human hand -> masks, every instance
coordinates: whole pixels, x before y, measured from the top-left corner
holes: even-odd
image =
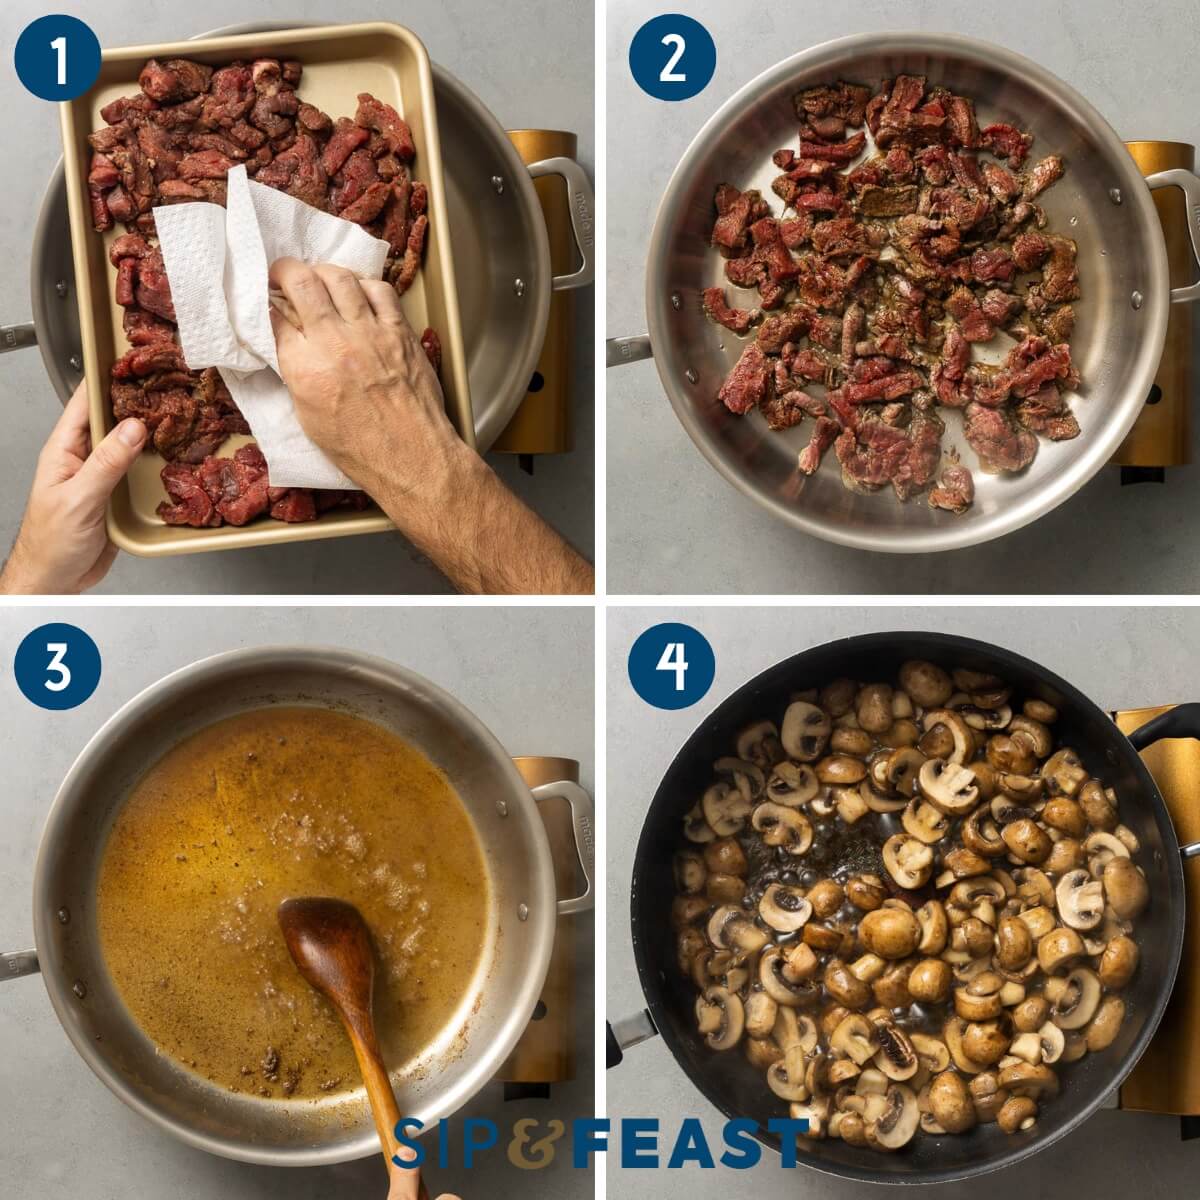
[[[139,456],[148,435],[144,423],[132,417],[121,422],[93,449],[90,443],[87,391],[82,383],[76,390],[40,453],[27,507],[14,546],[0,576],[0,594],[74,594],[88,589],[104,579],[118,550],[108,539],[104,513],[109,496]]]
[[[421,1184],[419,1170],[399,1167],[393,1163],[389,1165],[389,1173],[390,1185],[386,1200],[428,1200],[428,1194]],[[442,1192],[436,1200],[461,1200],[457,1196]],[[396,1153],[406,1153],[401,1148]]]
[[[271,266],[270,281],[289,301],[297,324],[273,307],[271,313],[282,377],[292,397],[298,420],[307,434],[343,471],[386,507],[433,510],[448,494],[452,476],[468,471],[477,458],[466,450],[446,416],[441,388],[416,334],[404,316],[394,287],[381,280],[359,280],[348,270],[325,264],[310,266],[286,257]]]

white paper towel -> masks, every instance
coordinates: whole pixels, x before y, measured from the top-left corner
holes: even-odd
[[[153,213],[176,313],[182,350],[189,368],[217,367],[266,458],[272,486],[350,489],[357,487],[304,434],[279,373],[268,296],[268,267],[280,257],[293,257],[308,263],[331,263],[349,269],[361,278],[381,278],[389,247],[355,224],[319,210],[287,194],[249,180],[243,164],[228,172],[227,206],[192,202],[154,208]]]

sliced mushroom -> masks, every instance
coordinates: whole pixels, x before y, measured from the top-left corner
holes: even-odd
[[[856,714],[860,728],[876,734],[885,733],[893,724],[892,700],[893,690],[889,684],[883,683],[866,684],[859,690],[856,700]]]
[[[742,909],[731,904],[718,908],[709,919],[707,930],[708,937],[713,946],[719,949],[753,952],[760,950],[769,941],[767,933],[758,927]]]
[[[1108,941],[1100,957],[1098,973],[1101,982],[1107,990],[1116,991],[1123,989],[1129,982],[1136,970],[1139,958],[1139,951],[1136,943],[1129,936],[1119,935]]]
[[[762,839],[767,845],[783,847],[789,854],[799,856],[805,854],[811,846],[813,838],[812,825],[804,814],[794,809],[768,801],[758,805],[754,810],[751,822],[754,829],[762,835]]]
[[[828,743],[833,726],[830,714],[817,705],[804,701],[797,701],[790,704],[785,713],[781,729],[781,741],[784,749],[790,758],[804,762],[812,762],[820,757]]]
[[[1101,993],[1101,985],[1095,973],[1088,968],[1077,967],[1066,976],[1060,993],[1053,1003],[1051,1018],[1061,1030],[1079,1030],[1092,1019],[1099,1004]]]
[[[907,890],[914,890],[924,885],[931,875],[934,863],[933,853],[930,847],[909,834],[895,834],[884,843],[882,856],[885,868],[898,886]]]
[[[784,752],[779,736],[779,732],[774,723],[768,720],[761,720],[745,727],[737,736],[736,747],[738,758],[752,762],[765,772],[770,771],[773,766],[784,758]]]
[[[845,898],[858,909],[865,912],[872,911],[881,907],[887,896],[887,891],[882,881],[876,874],[855,875],[848,880],[845,887]]]
[[[717,836],[706,819],[701,803],[697,803],[684,817],[684,835],[689,841],[699,844],[710,842]]]
[[[1058,912],[1065,925],[1077,930],[1091,930],[1100,924],[1103,916],[1105,895],[1103,883],[1092,879],[1086,870],[1076,869],[1068,872],[1062,876],[1055,890]]]
[[[964,1078],[954,1070],[943,1070],[930,1081],[928,1095],[930,1108],[939,1125],[949,1133],[962,1133],[972,1128],[976,1123],[975,1109]]]
[[[844,961],[834,958],[828,964],[824,972],[823,981],[826,991],[838,1002],[851,1010],[864,1010],[870,1002],[872,995],[869,985],[855,976]]]
[[[883,907],[867,914],[858,925],[858,935],[864,946],[882,959],[904,959],[913,952],[920,940],[920,925],[909,907]]]
[[[702,857],[696,851],[682,851],[676,854],[674,862],[674,875],[677,888],[687,895],[695,895],[703,889],[707,873]]]
[[[824,757],[815,764],[815,772],[818,780],[822,783],[833,785],[849,785],[859,783],[867,776],[867,766],[861,759],[847,755],[834,754]]]
[[[955,706],[970,727],[975,730],[993,732],[1006,729],[1013,718],[1011,707],[1007,703],[991,709],[979,707],[972,704]]]
[[[1001,919],[996,932],[996,961],[999,966],[1010,971],[1019,969],[1027,964],[1034,953],[1034,941],[1027,925],[1016,917],[1006,917]]]
[[[1042,1062],[1049,1064],[1056,1062],[1061,1058],[1065,1047],[1065,1036],[1062,1029],[1052,1021],[1046,1021],[1036,1030],[1040,1045],[1040,1057]]]
[[[1088,825],[1087,819],[1080,805],[1075,800],[1062,796],[1049,799],[1041,810],[1040,819],[1050,828],[1057,829],[1073,838],[1080,838],[1086,833]]]
[[[973,769],[932,757],[921,766],[918,777],[918,785],[925,798],[938,809],[950,816],[963,816],[973,808],[979,797]]]
[[[1146,879],[1138,867],[1128,858],[1114,856],[1103,869],[1102,884],[1104,895],[1117,916],[1124,920],[1134,920],[1143,910],[1149,901],[1149,889]]]
[[[817,999],[819,991],[812,978],[800,979],[790,978],[787,972],[787,961],[782,950],[777,946],[771,946],[761,954],[759,959],[758,978],[764,992],[780,1006],[791,1008],[809,1004]]]
[[[1012,856],[1023,863],[1036,864],[1042,863],[1049,856],[1052,846],[1049,836],[1045,832],[1033,819],[1025,817],[1004,825],[1002,831],[1002,837]]]
[[[752,1038],[764,1038],[770,1036],[775,1026],[778,1009],[778,1003],[764,991],[751,992],[744,1005],[745,1027],[747,1034]]]
[[[998,733],[989,738],[986,747],[986,759],[997,771],[1019,775],[1030,775],[1037,765],[1037,759],[1029,740],[1014,734]]]
[[[1008,728],[1009,737],[1018,738],[1029,743],[1035,756],[1039,759],[1046,759],[1053,749],[1053,740],[1049,728],[1040,722],[1022,714],[1013,717]]]
[[[949,935],[949,924],[944,905],[938,900],[931,900],[922,905],[917,911],[916,916],[922,933],[917,948],[922,955],[939,955],[944,948]]]
[[[1084,851],[1088,858],[1088,868],[1094,877],[1101,878],[1106,867],[1115,858],[1129,858],[1129,850],[1114,834],[1106,832],[1097,832],[1088,836],[1083,843]]]
[[[974,735],[960,714],[947,708],[931,710],[925,714],[922,724],[925,731],[929,733],[941,726],[950,736],[951,744],[948,752],[937,756],[957,765],[965,764],[974,752]]]
[[[902,815],[901,822],[907,833],[928,845],[932,845],[943,839],[950,830],[950,818],[943,812],[925,800],[914,798],[909,802]]]
[[[1034,1099],[1057,1095],[1059,1088],[1058,1078],[1055,1072],[1043,1064],[1035,1065],[1020,1061],[1000,1070],[998,1080],[1000,1087],[1007,1090],[1016,1096],[1024,1096]]]
[[[728,837],[715,840],[707,844],[703,851],[704,862],[709,872],[728,875],[746,876],[749,866],[745,852],[735,838]]]
[[[761,793],[765,785],[765,777],[761,768],[751,762],[732,757],[724,757],[716,760],[713,765],[713,769],[716,774],[724,777],[723,781],[735,789],[746,803],[752,803]]]
[[[767,888],[759,903],[759,915],[768,926],[781,932],[793,932],[801,928],[812,915],[813,906],[800,889],[775,882]]]
[[[908,1035],[901,1029],[888,1022],[877,1023],[877,1035],[879,1048],[874,1057],[875,1066],[890,1079],[901,1082],[911,1079],[917,1072],[919,1065],[917,1053]]]
[[[997,1113],[996,1122],[1004,1132],[1010,1134],[1032,1128],[1036,1121],[1038,1107],[1036,1101],[1031,1096],[1012,1096],[1004,1102]]]
[[[925,958],[914,965],[908,976],[907,987],[913,999],[921,1003],[931,1004],[944,1002],[950,995],[953,978],[950,965],[938,958]]]
[[[849,712],[853,706],[858,690],[858,684],[851,679],[841,678],[831,682],[820,690],[819,699],[821,707],[835,718],[841,717]]]
[[[706,790],[700,802],[706,821],[718,837],[727,837],[736,834],[744,827],[746,816],[751,812],[751,803],[735,788],[725,783],[716,783]]]
[[[1049,975],[1056,975],[1064,973],[1074,966],[1085,954],[1085,948],[1079,934],[1069,927],[1058,927],[1043,936],[1038,940],[1037,954],[1039,966]]]
[[[973,1060],[988,1066],[998,1063],[1009,1051],[1013,1041],[999,1020],[991,1020],[982,1022],[969,1021],[963,1032],[962,1045],[964,1052]]]
[[[916,796],[920,771],[926,760],[922,752],[912,746],[904,746],[894,750],[884,761],[883,772],[883,782],[887,789],[906,797]]]
[[[731,1049],[741,1037],[744,1027],[744,1011],[741,999],[726,988],[713,986],[706,989],[696,1003],[697,1026],[705,1038],[706,1044],[713,1050],[721,1051]]]
[[[799,808],[813,800],[820,790],[820,783],[812,767],[802,763],[797,763],[785,760],[775,765],[774,769],[766,785],[766,794],[770,801],[789,807]]]
[[[879,1041],[874,1023],[860,1013],[851,1013],[841,1021],[830,1038],[830,1046],[835,1052],[850,1058],[860,1067],[875,1055],[879,1045]]]
[[[989,858],[998,857],[1008,852],[1000,831],[988,808],[980,807],[966,817],[961,826],[961,835],[964,846],[982,856]]]
[[[885,1094],[883,1111],[875,1120],[867,1125],[867,1136],[870,1144],[889,1150],[899,1149],[911,1140],[918,1127],[920,1116],[915,1093],[902,1083],[892,1083]]]
[[[953,691],[953,683],[949,675],[941,668],[930,662],[919,660],[911,660],[901,665],[898,676],[901,687],[918,704],[925,708],[935,709],[946,703]]]
[[[1004,982],[999,975],[991,971],[983,971],[967,984],[956,989],[954,995],[955,1012],[965,1021],[976,1022],[987,1021],[998,1016],[1002,1009],[1000,992]]]
[[[1051,755],[1042,766],[1041,773],[1053,795],[1071,798],[1077,795],[1088,779],[1088,774],[1075,751],[1068,748],[1062,748]]]
[[[1089,1052],[1098,1052],[1108,1047],[1116,1038],[1125,1017],[1126,1006],[1122,997],[1111,995],[1104,998],[1086,1029],[1085,1034],[1086,1045]]]

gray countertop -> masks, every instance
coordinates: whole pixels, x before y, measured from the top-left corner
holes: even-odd
[[[800,650],[843,636],[893,629],[930,629],[969,636],[1011,648],[1057,672],[1106,709],[1188,701],[1197,697],[1193,652],[1200,637],[1200,613],[1193,609],[1041,608],[1036,610],[988,608],[738,608],[700,609],[622,608],[609,611],[607,643],[607,1016],[611,1020],[630,1015],[643,1005],[629,938],[629,888],[633,858],[646,807],[677,750],[706,715],[737,687],[768,667]],[[1170,1200],[1195,1192],[1200,1142],[1180,1143],[1177,1118],[1105,1111],[1094,1116],[1073,1134],[1025,1163],[973,1181],[933,1189],[939,1197],[983,1200],[1060,1195],[1066,1186],[1072,1196],[1138,1196],[1146,1200]],[[670,618],[693,625],[709,639],[716,656],[716,677],[708,695],[688,711],[666,712],[647,707],[629,687],[625,665],[632,642],[646,627]],[[718,1112],[700,1097],[661,1040],[657,1038],[630,1049],[623,1063],[607,1073],[608,1116],[615,1122],[629,1116],[660,1117],[666,1146],[685,1115],[700,1117],[711,1145],[719,1145],[721,1122]],[[779,1168],[777,1156],[767,1154],[756,1168],[735,1172],[736,1194],[783,1200],[797,1197],[845,1200],[881,1196],[881,1189],[800,1169],[798,1177]],[[731,1172],[688,1167],[652,1175],[654,1194],[662,1200],[717,1200],[731,1195]],[[608,1181],[611,1195],[631,1195],[636,1184],[608,1156]]]
[[[169,671],[212,653],[248,646],[285,643],[338,645],[377,654],[413,669],[450,691],[483,721],[511,753],[569,756],[582,762],[582,783],[590,792],[593,780],[593,615],[585,608],[231,608],[7,608],[0,611],[0,691],[5,721],[0,750],[6,776],[0,844],[0,949],[27,949],[32,943],[30,904],[34,860],[47,808],[76,754],[96,729],[124,702]],[[275,1169],[230,1162],[180,1144],[127,1108],[93,1076],[64,1035],[38,978],[5,981],[0,1002],[0,1199],[10,1200],[144,1200],[175,1194],[198,1200],[299,1200],[384,1199],[387,1181],[378,1158],[320,1169]],[[459,1114],[491,1118],[499,1124],[503,1141],[468,1173],[460,1167],[429,1172],[431,1195],[450,1190],[469,1200],[550,1195],[591,1200],[593,1174],[572,1168],[562,1145],[551,1166],[533,1173],[509,1165],[503,1152],[507,1131],[520,1116],[536,1118],[566,1121],[593,1112],[593,924],[589,915],[577,918],[577,1079],[552,1088],[551,1099],[504,1102],[500,1085],[490,1084]],[[63,620],[87,629],[101,650],[105,670],[95,695],[74,711],[54,715],[35,708],[20,694],[7,667],[21,638],[38,624]]]
[[[580,162],[594,175],[593,6],[586,0],[526,4],[515,10],[474,0],[410,0],[402,6],[382,0],[297,0],[279,9],[283,21],[401,21],[418,32],[433,58],[474,91],[505,128],[554,127],[578,133]],[[452,591],[443,576],[396,533],[150,561],[123,554],[97,592],[120,594],[414,594]],[[61,153],[55,109],[25,92],[11,67],[15,39],[28,22],[54,9],[39,0],[8,0],[0,17],[0,104],[7,116],[4,141],[8,171],[0,208],[0,257],[7,282],[0,325],[30,320],[28,283],[33,225],[51,169]],[[532,477],[522,472],[512,455],[489,455],[489,460],[508,485],[590,558],[594,540],[594,298],[590,287],[577,294],[573,389],[576,441],[573,453],[539,458]],[[6,414],[5,435],[0,441],[0,556],[6,555],[19,524],[38,452],[60,408],[36,349],[0,357],[0,404]],[[247,6],[243,0],[211,0],[194,8],[167,0],[88,0],[70,6],[108,46],[174,40],[231,23],[273,16],[272,5]]]
[[[647,361],[607,371],[609,592],[613,594],[878,593],[1192,593],[1200,587],[1200,549],[1190,514],[1200,502],[1200,466],[1169,470],[1167,483],[1121,487],[1116,468],[1105,468],[1081,492],[1033,525],[990,544],[935,556],[886,556],[835,546],[788,528],[725,482],[694,448],[661,389],[654,363]],[[651,13],[632,0],[611,0],[608,27],[608,168],[611,187],[607,212],[608,281],[606,323],[609,337],[640,333],[646,330],[643,296],[645,252],[659,199],[683,150],[720,104],[761,71],[806,47],[849,34],[889,30],[955,31],[999,43],[1039,61],[1085,95],[1124,137],[1200,142],[1200,30],[1194,0],[1148,0],[1131,8],[1117,0],[1009,0],[1001,4],[967,5],[950,0],[860,0],[853,4],[806,6],[775,0],[754,6],[686,2],[680,9],[705,23],[717,46],[716,75],[696,98],[676,103],[655,102],[635,85],[626,63],[630,39]]]

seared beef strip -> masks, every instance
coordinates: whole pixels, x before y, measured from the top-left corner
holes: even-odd
[[[251,432],[215,370],[189,371],[177,343],[174,308],[150,211],[155,205],[195,201],[225,202],[226,174],[240,162],[256,180],[359,224],[392,246],[384,276],[403,294],[419,271],[427,236],[427,189],[408,175],[416,151],[409,126],[391,106],[363,92],[354,117],[337,121],[297,96],[301,64],[264,59],[214,68],[185,59],[149,60],[140,71],[141,93],[112,101],[100,111],[107,125],[89,137],[93,151],[87,182],[94,227],[101,233],[122,222],[128,231],[113,241],[109,256],[117,271],[115,297],[125,309],[123,328],[131,347],[112,367],[111,398],[115,417],[137,416],[150,428],[150,446],[169,461],[161,476],[171,500],[159,506],[166,523],[199,526],[243,523],[263,513],[285,521],[313,520],[319,512],[338,505],[366,506],[360,493],[267,489],[265,465],[255,446],[242,447],[230,460],[212,457],[229,435]],[[442,348],[437,333],[427,328],[420,341],[439,372]]]
[[[807,89],[793,97],[800,126],[798,148],[781,148],[772,157],[780,173],[771,188],[786,206],[778,218],[760,193],[724,183],[717,188],[711,242],[724,258],[724,276],[734,287],[758,290],[758,303],[741,305],[719,285],[703,291],[705,315],[738,336],[754,332],[717,396],[733,414],[760,410],[770,430],[792,429],[811,414],[817,423],[797,465],[802,474],[812,474],[833,444],[847,488],[869,492],[890,484],[900,500],[930,489],[939,476],[944,428],[938,407],[962,410],[964,437],[986,471],[1021,471],[1034,459],[1038,435],[1054,441],[1077,436],[1080,429],[1062,393],[1080,385],[1068,345],[1080,293],[1074,241],[1045,230],[1046,216],[1034,200],[1064,174],[1062,157],[1051,153],[1025,170],[1033,135],[1003,123],[979,128],[972,101],[912,75],[885,81],[877,92],[844,82]],[[951,451],[928,503],[955,513],[969,508],[975,492],[970,472]],[[1003,365],[973,359],[972,345],[992,344],[998,333],[1013,340]],[[805,391],[807,380],[824,384],[824,397]]]

